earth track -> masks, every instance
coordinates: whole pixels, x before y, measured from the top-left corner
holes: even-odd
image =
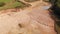
[[[12,9],[2,10],[0,13],[0,34],[56,34],[55,30],[54,29],[54,21],[50,16],[48,9],[45,9],[41,7],[46,6],[52,7],[49,5],[52,5],[44,2],[37,1],[37,2],[30,3],[32,6],[25,8],[22,10],[23,9],[15,10],[17,9]],[[40,5],[39,6],[39,4],[40,4]],[[5,13],[5,11],[6,11],[6,12]],[[13,11],[13,12],[12,13],[12,11]],[[14,11],[15,11],[15,12],[14,13]],[[16,11],[17,11],[17,12],[16,13]],[[19,26],[19,24],[20,24],[20,25]]]

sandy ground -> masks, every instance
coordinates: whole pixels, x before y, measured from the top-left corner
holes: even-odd
[[[48,10],[42,8],[43,6],[42,4],[44,4],[43,2],[41,5],[39,1],[38,2],[36,2],[37,5],[35,5],[35,1],[34,4],[32,3],[33,6],[26,8],[24,10],[20,9],[20,11],[14,12],[14,11],[16,11],[16,9],[8,9],[8,10],[3,10],[0,12],[0,34],[56,34],[56,32],[54,31],[54,20],[50,17],[49,12]],[[40,4],[40,5],[39,4]],[[48,4],[47,4],[48,5]],[[13,12],[12,12],[13,11]]]

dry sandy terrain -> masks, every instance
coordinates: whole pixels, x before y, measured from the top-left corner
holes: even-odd
[[[49,12],[48,10],[42,8],[44,4],[43,2],[41,5],[39,1],[35,3],[37,3],[36,6],[34,1],[34,5],[31,7],[26,8],[23,10],[20,9],[20,11],[15,12],[11,12],[16,10],[14,9],[2,10],[0,13],[0,34],[56,34],[56,32],[54,30],[54,20],[50,17]],[[40,5],[39,6],[39,4],[40,4]],[[42,6],[42,4],[43,4],[43,5]],[[6,12],[5,13],[5,11],[6,11]]]

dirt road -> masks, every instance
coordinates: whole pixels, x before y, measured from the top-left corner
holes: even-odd
[[[0,34],[56,34],[56,32],[54,30],[54,20],[50,17],[49,12],[48,10],[42,8],[43,6],[44,5],[39,5],[40,3],[38,0],[39,4],[37,6],[37,4],[31,7],[29,7],[23,10],[21,10],[18,12],[12,12],[10,8],[10,10],[6,10],[6,13],[5,11],[4,13],[5,10],[2,10],[2,12],[0,12]],[[43,3],[42,2],[42,4],[43,4]]]

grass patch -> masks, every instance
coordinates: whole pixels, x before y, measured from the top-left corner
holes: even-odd
[[[0,7],[0,10],[7,9],[19,7],[19,8],[23,8],[27,6],[25,3],[16,1],[17,0],[0,0],[0,2],[4,2],[5,4],[5,5]]]
[[[48,0],[44,0],[42,1],[49,2],[49,0]]]
[[[38,1],[40,0],[23,0],[27,2],[33,2]]]

